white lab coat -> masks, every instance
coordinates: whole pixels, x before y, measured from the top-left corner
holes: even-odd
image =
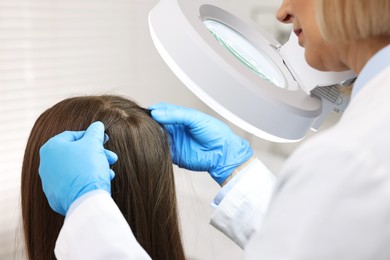
[[[337,125],[314,137],[295,151],[284,166],[275,188],[273,197],[262,225],[261,231],[253,235],[250,242],[246,245],[247,259],[326,260],[330,259],[355,260],[390,259],[390,114],[390,66],[378,74],[355,95]]]
[[[212,216],[211,223],[238,243],[246,252],[246,259],[288,260],[361,259],[390,259],[390,71],[389,67],[377,76],[354,97],[339,123],[330,129],[318,134],[299,148],[288,160],[277,181],[270,204],[268,204],[272,187],[264,187],[264,181],[270,178],[265,170],[258,172],[263,167],[258,161],[242,171],[247,171],[219,205]],[[93,192],[80,199],[72,206],[57,241],[55,252],[59,259],[150,259],[135,240],[128,226],[109,195],[104,192]],[[268,207],[267,215],[263,216]]]
[[[151,259],[141,246],[137,242],[126,221],[119,209],[108,192],[101,190],[89,192],[74,202],[68,212],[56,243],[55,252],[57,259],[70,259],[74,260],[83,259],[99,259],[103,260],[110,259]]]

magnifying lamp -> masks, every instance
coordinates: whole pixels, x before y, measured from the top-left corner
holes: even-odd
[[[349,96],[344,95],[339,87],[353,83],[355,77],[351,71],[337,73],[321,72],[311,68],[304,59],[304,49],[299,46],[295,35],[291,34],[289,41],[283,46],[251,21],[237,14],[224,3],[210,0],[160,0],[149,14],[149,25],[152,38],[158,52],[177,77],[199,98],[223,117],[243,129],[259,137],[276,142],[292,142],[301,140],[310,129],[317,129],[331,111],[343,111],[349,102]]]

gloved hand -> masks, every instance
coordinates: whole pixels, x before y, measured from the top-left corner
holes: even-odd
[[[160,103],[150,107],[152,117],[166,128],[170,139],[170,145],[173,162],[180,167],[196,171],[208,171],[211,176],[221,185],[232,173],[236,168],[248,160],[253,156],[253,152],[247,141],[234,134],[229,127],[220,121],[204,113],[188,108],[173,105],[165,103]]]
[[[65,215],[73,202],[82,195],[93,190],[102,189],[111,192],[111,185],[110,181],[114,178],[115,174],[109,167],[110,164],[114,164],[118,158],[116,154],[104,148],[103,144],[105,136],[104,131],[104,125],[100,122],[95,122],[89,126],[86,131],[67,131],[55,136],[46,142],[40,149],[40,159],[39,174],[41,179],[44,192],[52,209],[60,214]]]

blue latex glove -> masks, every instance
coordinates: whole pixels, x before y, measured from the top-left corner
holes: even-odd
[[[229,127],[220,121],[208,115],[193,109],[177,106],[165,103],[160,103],[149,107],[153,118],[165,127],[169,135],[173,162],[180,167],[196,171],[208,171],[211,176],[221,185],[232,173],[236,168],[248,160],[253,156],[253,152],[247,141],[234,134]]]
[[[40,159],[39,174],[41,179],[44,192],[52,209],[60,214],[65,215],[73,202],[82,195],[90,191],[101,189],[111,192],[111,181],[115,175],[108,165],[115,163],[118,158],[116,154],[104,148],[103,144],[105,136],[104,131],[104,125],[100,122],[95,122],[89,126],[86,131],[67,131],[55,136],[46,142],[40,149]]]

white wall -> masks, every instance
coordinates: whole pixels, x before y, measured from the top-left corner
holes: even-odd
[[[167,67],[157,53],[149,36],[147,18],[148,11],[156,4],[158,0],[118,0],[114,1],[96,0],[19,0],[2,0],[0,4],[0,210],[0,259],[12,259],[15,254],[15,233],[20,222],[19,215],[19,192],[20,170],[25,144],[30,130],[37,116],[46,108],[70,95],[113,93],[126,95],[144,106],[163,101],[196,108],[218,116],[188,91]],[[219,188],[206,173],[194,173],[176,168],[178,195],[182,217],[185,245],[189,259],[240,259],[244,256],[241,250],[217,231],[210,227],[208,223],[212,208],[208,206]],[[285,39],[289,27],[279,25],[274,20],[274,12],[281,1],[259,0],[228,0],[231,4],[282,40]],[[276,145],[258,139],[232,126],[236,132],[250,140],[258,155],[270,168],[276,172],[295,145]],[[16,237],[17,245],[21,242]]]

